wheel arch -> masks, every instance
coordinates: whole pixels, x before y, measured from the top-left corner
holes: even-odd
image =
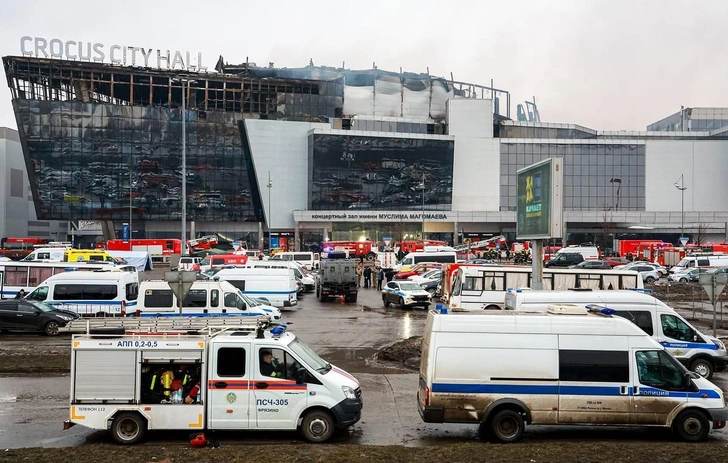
[[[331,409],[325,406],[321,405],[315,405],[306,408],[302,410],[298,417],[296,424],[297,429],[300,429],[304,416],[313,411],[321,411],[326,413],[331,416],[334,422],[337,427],[339,425],[339,421],[335,413],[333,413]]]
[[[669,414],[667,419],[666,424],[671,430],[675,429],[676,420],[683,412],[690,411],[696,411],[704,415],[712,425],[712,417],[706,409],[689,404],[682,404],[682,406],[676,408]]]
[[[484,412],[482,422],[488,422],[490,418],[500,411],[502,410],[509,409],[521,414],[526,424],[532,424],[532,418],[530,410],[523,402],[517,399],[509,398],[504,398],[495,401],[486,407]]]

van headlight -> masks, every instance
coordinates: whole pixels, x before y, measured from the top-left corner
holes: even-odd
[[[718,339],[714,339],[713,342],[718,348],[720,350],[726,350],[724,343]]]
[[[356,394],[354,389],[348,386],[342,386],[342,391],[346,399],[356,399]]]

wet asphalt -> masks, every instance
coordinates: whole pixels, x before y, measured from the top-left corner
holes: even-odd
[[[300,298],[298,307],[284,312],[284,320],[290,323],[289,329],[327,360],[355,375],[360,382],[363,393],[364,407],[361,421],[335,438],[338,443],[354,444],[419,446],[426,445],[441,445],[477,439],[477,425],[442,424],[437,425],[422,423],[417,410],[416,397],[418,378],[416,373],[393,363],[376,361],[375,355],[378,349],[391,343],[423,333],[427,313],[421,309],[403,310],[396,306],[384,309],[379,291],[371,289],[361,289],[357,303],[320,302],[310,293]],[[68,416],[69,376],[55,377],[0,377],[0,448],[77,446],[97,442],[111,442],[107,434],[76,426],[66,431],[61,430],[63,422]],[[584,440],[599,439],[635,441],[672,440],[670,433],[661,431],[590,427],[572,428],[542,427],[527,427],[523,440]],[[210,435],[222,444],[226,442],[274,444],[301,440],[295,432],[215,432]],[[32,335],[4,337],[2,342],[41,343],[62,348],[70,344],[70,335],[54,338]],[[183,432],[150,433],[147,441],[151,444],[188,445],[187,434]],[[714,377],[714,382],[728,391],[728,375],[720,373]],[[710,438],[728,442],[728,432],[724,429],[711,432]]]

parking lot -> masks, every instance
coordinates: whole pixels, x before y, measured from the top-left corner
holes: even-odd
[[[476,426],[451,424],[433,425],[422,422],[417,411],[416,396],[418,377],[414,370],[399,362],[385,362],[377,359],[377,352],[383,347],[403,339],[423,334],[426,313],[423,309],[403,310],[396,306],[384,309],[379,291],[361,288],[357,303],[321,303],[310,293],[300,298],[298,307],[284,312],[284,320],[290,324],[288,328],[327,360],[355,375],[361,383],[364,401],[362,420],[334,441],[339,444],[384,445],[411,447],[454,445],[478,441]],[[25,375],[20,368],[16,374],[6,372],[0,379],[0,448],[46,447],[64,447],[94,444],[113,445],[106,433],[94,432],[78,426],[66,431],[61,430],[63,420],[67,418],[69,378],[59,370],[46,374]],[[547,444],[556,440],[561,445],[578,442],[606,439],[607,445],[617,446],[624,440],[646,448],[656,442],[673,443],[670,433],[620,428],[581,428],[529,427],[524,438],[525,443]],[[70,335],[51,338],[33,334],[2,335],[2,355],[11,356],[20,351],[39,351],[50,357],[68,355]],[[219,433],[212,433],[222,445],[245,444],[297,443],[302,441],[296,433]],[[146,445],[181,445],[187,442],[187,433],[152,433]],[[708,444],[722,442],[728,445],[728,434],[724,429],[711,433]],[[728,375],[718,373],[713,381],[728,391]]]

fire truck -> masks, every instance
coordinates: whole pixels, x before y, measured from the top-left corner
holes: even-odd
[[[48,240],[43,238],[12,238],[3,237],[0,241],[0,257],[5,257],[14,260],[18,260],[22,259],[31,253],[35,247],[48,244]]]
[[[75,335],[72,340],[69,420],[64,421],[64,430],[78,424],[94,430],[108,430],[117,443],[128,445],[141,442],[147,430],[174,430],[190,432],[209,430],[299,430],[308,441],[317,443],[329,440],[335,431],[355,424],[361,418],[362,402],[360,385],[354,376],[322,359],[283,326],[251,325],[247,327],[228,327],[214,334],[190,334],[186,332],[146,333],[140,332],[121,335]]]
[[[187,244],[189,248],[189,252],[205,250],[213,248],[218,242],[218,239],[216,235],[208,235],[195,239],[187,240]]]
[[[430,247],[446,246],[450,245],[445,241],[433,240],[417,240],[415,241],[403,241],[396,243],[399,248],[405,255],[412,252],[425,251],[425,247]]]
[[[328,241],[324,243],[323,250],[324,253],[337,252],[348,252],[349,258],[365,258],[369,261],[375,261],[378,250],[378,247],[376,243],[372,241]]]
[[[632,256],[636,256],[643,250],[648,248],[650,244],[656,243],[665,246],[671,246],[671,243],[665,243],[661,240],[651,240],[635,239],[633,240],[616,240],[615,250],[619,256],[624,257],[628,254],[632,254]],[[642,248],[641,245],[645,245]]]
[[[179,255],[183,254],[182,243],[182,239],[133,239],[126,242],[120,239],[106,241],[106,250],[119,251],[144,251],[149,253],[154,263],[169,263],[171,255]]]
[[[486,255],[489,250],[494,249],[505,250],[507,247],[507,241],[503,235],[499,235],[487,239],[456,247],[457,257],[460,260],[467,260],[473,258],[488,258]]]

